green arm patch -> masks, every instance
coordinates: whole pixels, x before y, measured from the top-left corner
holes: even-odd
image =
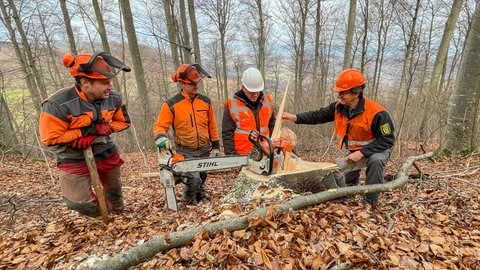
[[[386,123],[382,125],[381,124],[380,128],[382,135],[390,135],[391,133],[391,129],[388,123]]]

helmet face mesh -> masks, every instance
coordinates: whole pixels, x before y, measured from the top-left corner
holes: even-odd
[[[68,64],[65,62],[63,63],[70,68],[70,74],[75,77],[78,76],[82,76],[87,77],[93,79],[110,79],[115,77],[120,71],[124,71],[128,72],[132,70],[122,62],[116,58],[104,52],[98,52],[92,55],[88,53],[86,54],[80,54],[75,56],[71,56],[72,60],[64,56],[64,58],[72,61],[68,61]]]

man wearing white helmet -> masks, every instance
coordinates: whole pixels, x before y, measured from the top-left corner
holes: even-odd
[[[254,145],[248,140],[249,133],[253,130],[266,136],[270,136],[275,124],[275,120],[272,96],[263,92],[264,88],[264,81],[262,75],[258,69],[254,68],[248,68],[243,72],[241,80],[242,84],[241,89],[234,94],[233,98],[229,98],[224,105],[224,112],[222,122],[222,138],[225,155],[248,155],[251,151]]]

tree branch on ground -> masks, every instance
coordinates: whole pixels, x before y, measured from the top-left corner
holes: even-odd
[[[375,192],[389,192],[406,184],[408,180],[407,171],[415,161],[430,157],[434,154],[431,152],[419,156],[415,156],[407,158],[400,168],[395,180],[382,184],[363,186],[351,186],[329,190],[318,193],[296,197],[286,202],[258,209],[245,216],[200,225],[194,228],[170,233],[169,238],[162,236],[156,236],[149,240],[115,256],[99,263],[93,269],[125,269],[150,259],[158,253],[175,248],[181,247],[193,241],[197,233],[207,232],[211,234],[224,230],[231,232],[247,228],[249,224],[249,219],[257,217],[265,217],[268,209],[273,208],[277,211],[277,215],[319,204],[328,201],[349,195],[363,194]]]

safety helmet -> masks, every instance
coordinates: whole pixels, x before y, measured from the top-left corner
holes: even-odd
[[[132,70],[122,62],[116,58],[104,52],[97,52],[92,55],[91,53],[86,53],[82,54],[74,55],[70,53],[65,54],[62,58],[62,62],[66,67],[71,68],[69,72],[71,76],[75,77],[79,76],[86,77],[93,79],[110,79],[115,77],[120,71],[124,71],[128,72]]]
[[[211,77],[199,64],[182,64],[182,65],[178,67],[176,73],[171,75],[171,79],[174,83],[175,82],[179,81],[188,84],[194,85],[198,84],[204,77],[212,78]]]
[[[334,88],[334,91],[340,92],[347,91],[353,88],[361,86],[365,84],[365,79],[363,75],[359,70],[355,69],[346,69],[340,73],[336,81],[336,84]]]
[[[258,69],[254,68],[248,68],[243,72],[242,76],[241,81],[244,87],[250,92],[258,92],[263,91],[264,87],[264,81],[262,75]]]

